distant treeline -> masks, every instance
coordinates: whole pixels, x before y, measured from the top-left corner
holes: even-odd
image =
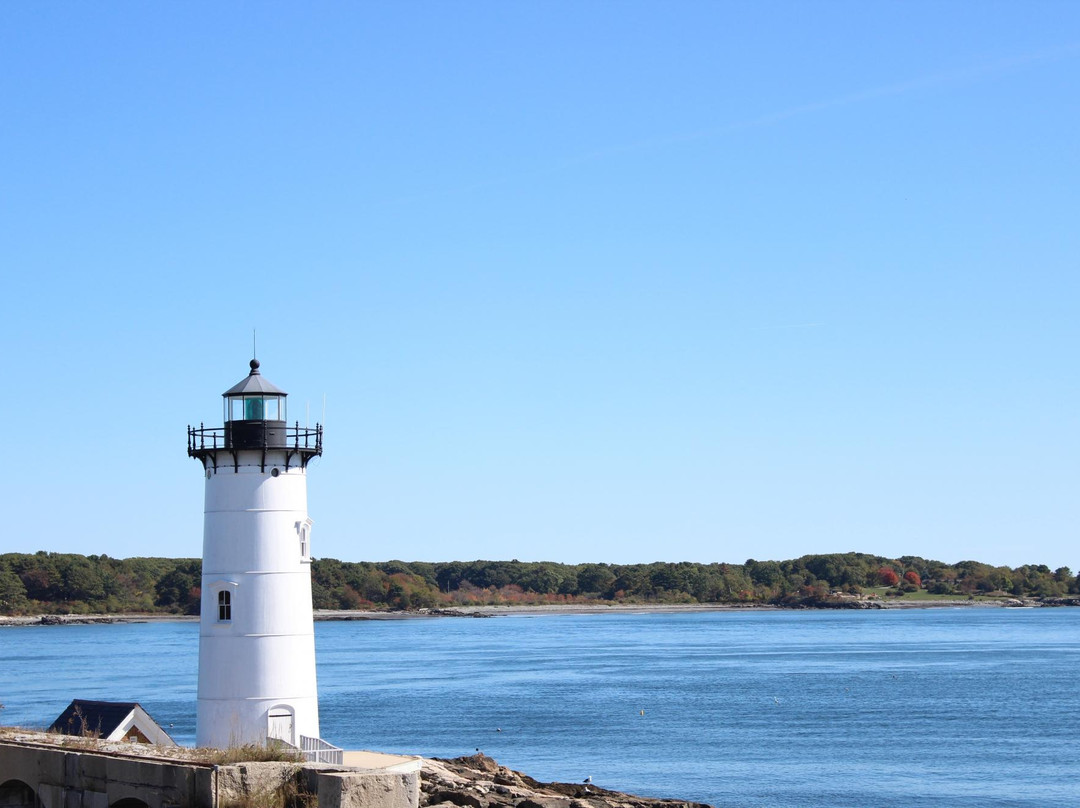
[[[311,564],[314,607],[321,609],[415,609],[459,605],[606,602],[645,603],[725,603],[813,605],[872,590],[893,598],[916,592],[963,597],[982,595],[1025,597],[1057,597],[1080,594],[1080,578],[1064,566],[1053,571],[1044,565],[1026,565],[1013,569],[969,561],[951,564],[910,556],[893,559],[853,552],[844,554],[810,555],[787,561],[747,561],[742,564],[657,563],[625,565],[594,563],[570,565],[547,562],[483,561],[438,563],[393,561],[377,563],[316,559]],[[140,557],[126,559],[41,552],[33,554],[0,554],[0,612],[6,615],[56,613],[160,613],[199,614],[201,560]]]

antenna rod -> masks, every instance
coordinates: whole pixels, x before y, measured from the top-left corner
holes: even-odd
[[[257,358],[256,349],[256,329],[253,328],[253,358]]]

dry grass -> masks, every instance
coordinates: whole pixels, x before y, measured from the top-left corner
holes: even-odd
[[[185,762],[204,765],[226,765],[251,762],[278,762],[303,764],[302,754],[298,750],[283,746],[270,746],[253,744],[227,749],[178,747],[149,744],[133,744],[121,741],[112,742],[103,740],[92,735],[78,736],[25,728],[0,726],[0,740],[20,743],[43,744],[55,747],[95,751],[105,754]]]
[[[303,762],[303,756],[298,750],[281,745],[271,744],[266,745],[254,744],[247,744],[226,749],[206,748],[198,748],[192,751],[194,758],[200,762],[211,763],[217,765],[227,765],[248,762]]]
[[[230,800],[222,804],[222,808],[318,808],[317,795],[307,793],[300,790],[294,778],[283,783],[275,789],[254,794],[248,793],[237,799]]]

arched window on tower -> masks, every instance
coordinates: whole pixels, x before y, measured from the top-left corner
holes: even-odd
[[[223,590],[218,592],[218,622],[227,622],[231,621],[231,592]]]
[[[301,562],[310,562],[310,535],[312,523],[311,519],[307,519],[296,523],[296,528],[298,532]]]

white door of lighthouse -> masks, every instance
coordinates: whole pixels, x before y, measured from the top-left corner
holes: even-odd
[[[289,744],[295,746],[294,735],[294,718],[291,712],[281,709],[272,709],[269,714],[268,738],[277,739],[284,741]]]

